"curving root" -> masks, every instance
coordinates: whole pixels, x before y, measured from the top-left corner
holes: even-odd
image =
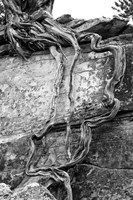
[[[40,9],[28,15],[22,11],[13,0],[3,0],[6,10],[6,20],[5,37],[12,47],[16,53],[24,59],[26,59],[32,52],[37,51],[43,50],[43,51],[47,48],[49,48],[52,55],[55,59],[57,63],[57,72],[56,76],[53,90],[54,94],[52,100],[50,113],[44,129],[40,134],[34,135],[30,138],[31,142],[31,151],[26,167],[26,174],[29,176],[43,176],[47,179],[48,185],[54,181],[59,182],[63,182],[65,186],[67,193],[67,200],[73,200],[72,192],[69,175],[64,170],[75,165],[83,160],[87,154],[88,154],[92,137],[91,133],[91,129],[97,127],[106,122],[114,118],[118,112],[120,107],[120,101],[114,97],[115,88],[121,81],[124,75],[126,63],[125,55],[125,51],[123,47],[109,44],[105,45],[101,45],[101,37],[97,34],[93,33],[85,34],[75,33],[70,29],[61,25],[55,21],[52,17],[50,12]],[[104,91],[104,97],[103,106],[112,107],[110,111],[104,115],[90,119],[83,119],[81,126],[81,136],[79,146],[73,155],[71,155],[70,143],[69,138],[72,133],[71,128],[71,123],[74,112],[73,81],[73,71],[80,54],[80,49],[78,41],[88,38],[91,42],[91,49],[96,52],[103,52],[108,51],[112,52],[115,60],[114,71],[113,76],[108,80],[106,80],[106,85]],[[57,100],[59,96],[59,92],[64,72],[64,60],[65,56],[62,49],[62,45],[69,44],[74,48],[74,54],[72,62],[70,65],[69,86],[68,97],[70,104],[69,116],[64,119],[67,125],[66,128],[66,140],[65,144],[68,161],[67,163],[58,167],[52,166],[40,168],[34,168],[32,161],[35,152],[35,148],[34,139],[38,140],[43,138],[47,134],[49,130],[56,122],[56,108]],[[59,48],[60,52],[56,49]],[[1,52],[5,50],[2,49]]]

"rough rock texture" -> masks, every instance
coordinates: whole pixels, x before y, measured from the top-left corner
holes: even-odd
[[[44,187],[35,182],[36,183],[32,182],[34,183],[30,184],[27,185],[22,188],[16,189],[13,193],[10,189],[8,185],[2,183],[1,185],[0,183],[0,200],[38,200],[36,199],[41,200],[55,200],[54,196],[50,194],[50,192]]]
[[[64,15],[59,18],[56,20],[60,23],[66,26],[70,26],[70,27],[78,32],[91,32],[96,33],[102,36],[103,40],[104,39],[111,37],[117,36],[121,34],[123,34],[132,33],[133,29],[133,27],[132,26],[128,24],[128,20],[124,20],[123,18],[117,17],[116,17],[112,19],[108,18],[104,18],[104,17],[99,19],[99,18],[87,20],[79,19],[74,19],[70,16],[72,15]]]
[[[52,100],[54,82],[57,70],[57,64],[53,57],[46,52],[41,52],[37,55],[33,55],[27,62],[15,57],[3,57],[0,61],[0,130],[0,182],[8,185],[0,185],[1,188],[5,187],[5,190],[0,188],[0,191],[6,191],[0,194],[1,199],[19,199],[23,200],[27,194],[26,199],[49,199],[41,194],[48,194],[50,199],[55,198],[44,188],[46,181],[43,177],[28,178],[25,173],[26,164],[30,154],[30,135],[41,132],[45,127],[45,123],[50,113],[50,104]],[[82,163],[68,170],[70,174],[74,200],[100,200],[104,199],[117,200],[133,200],[133,185],[132,181],[133,177],[133,122],[133,114],[132,110],[133,106],[133,57],[132,53],[133,49],[133,35],[127,31],[128,27],[127,22],[118,19],[108,20],[97,20],[89,26],[89,22],[79,21],[79,28],[77,23],[69,17],[65,19],[59,19],[63,24],[67,23],[72,26],[77,25],[78,30],[97,32],[105,37],[103,43],[107,43],[124,46],[126,51],[126,70],[122,86],[116,89],[116,96],[121,102],[121,107],[120,111],[115,119],[98,127],[93,129],[92,141],[89,153]],[[82,117],[88,118],[100,114],[104,111],[102,106],[103,90],[105,86],[106,78],[111,77],[114,65],[114,58],[110,52],[100,53],[91,52],[90,43],[81,45],[82,52],[74,70],[73,85],[73,93],[76,111],[73,117],[72,132],[70,137],[71,149],[72,155],[78,146],[80,134],[79,126],[81,122]],[[70,68],[69,67],[74,53],[72,48],[68,47],[63,50],[67,58],[62,84],[60,90],[60,95],[57,102],[56,120],[56,124],[45,137],[44,140],[36,141],[36,153],[33,158],[34,164],[39,167],[46,166],[54,163],[59,166],[67,161],[65,145],[66,125],[62,119],[70,114],[70,107],[68,97],[68,85]],[[59,185],[54,185],[49,189],[56,198]],[[31,186],[26,186],[26,182],[36,184]],[[18,185],[21,188],[15,189]]]
[[[80,199],[81,200],[101,200],[105,199],[110,200],[129,200],[133,199],[133,174],[132,170],[121,169],[117,169],[101,168],[89,165],[77,165],[73,170],[73,178],[72,185],[74,196],[74,200]]]

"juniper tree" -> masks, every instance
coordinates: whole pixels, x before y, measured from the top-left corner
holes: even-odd
[[[117,1],[113,3],[116,5],[112,6],[112,9],[116,10],[118,12],[118,16],[125,18],[130,18],[128,17],[133,15],[133,0],[117,0]]]
[[[5,11],[4,6],[1,0],[0,1],[0,24],[4,24],[5,22],[4,23],[5,19]]]

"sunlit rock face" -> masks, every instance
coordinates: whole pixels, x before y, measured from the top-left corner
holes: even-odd
[[[27,61],[23,61],[22,59],[5,55],[0,60],[0,119],[0,183],[0,198],[3,199],[41,199],[43,200],[48,199],[53,200],[59,196],[65,199],[65,190],[61,184],[54,184],[49,187],[49,192],[45,187],[47,180],[41,176],[29,178],[25,173],[26,166],[31,152],[31,143],[30,139],[32,135],[41,133],[45,128],[47,119],[49,118],[51,105],[54,93],[53,89],[57,72],[57,64],[54,58],[47,52],[41,52],[31,56]],[[92,140],[89,153],[83,161],[70,169],[66,169],[71,177],[71,184],[73,192],[73,200],[102,199],[110,199],[131,200],[133,197],[132,193],[133,187],[132,180],[133,174],[132,170],[133,166],[133,125],[132,121],[133,115],[132,111],[133,105],[133,72],[132,68],[133,62],[133,58],[132,54],[133,48],[132,26],[128,26],[126,21],[118,19],[108,20],[110,19],[94,20],[90,22],[85,22],[81,20],[74,20],[68,17],[59,19],[61,23],[66,24],[80,31],[95,32],[102,35],[104,39],[101,43],[106,44],[119,45],[124,47],[126,51],[126,69],[124,78],[121,87],[116,88],[115,95],[121,102],[120,112],[112,121],[103,124],[96,128],[93,128],[92,135]],[[74,69],[73,78],[73,87],[74,107],[75,111],[72,117],[72,133],[69,137],[72,156],[78,147],[81,133],[80,126],[82,119],[91,118],[107,111],[102,105],[103,93],[107,79],[111,78],[114,67],[114,58],[111,52],[98,53],[92,52],[89,41],[81,45],[81,54]],[[33,157],[32,161],[36,167],[51,166],[51,164],[59,166],[67,162],[65,143],[66,131],[66,123],[64,119],[70,115],[70,103],[68,98],[70,66],[74,53],[72,47],[64,47],[63,50],[67,58],[65,62],[64,74],[56,104],[55,126],[52,127],[42,139],[35,142],[36,152]]]
[[[0,184],[0,196],[2,200],[26,200],[24,199],[29,200],[33,199],[46,200],[55,200],[54,196],[50,194],[50,193],[45,187],[41,186],[37,183],[35,182],[33,182],[28,184],[22,188],[16,189],[13,193],[10,189],[9,186],[3,183]]]

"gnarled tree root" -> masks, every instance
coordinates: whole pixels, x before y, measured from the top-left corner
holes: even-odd
[[[50,52],[56,60],[58,69],[57,70],[57,75],[55,79],[54,90],[54,94],[51,103],[49,117],[46,123],[45,129],[38,135],[33,135],[31,138],[31,151],[26,167],[26,174],[29,176],[43,176],[47,178],[47,181],[51,179],[58,182],[63,182],[67,191],[67,199],[72,200],[72,192],[69,175],[64,170],[75,165],[83,160],[88,153],[92,137],[91,134],[91,129],[97,127],[106,122],[114,118],[118,112],[120,107],[120,101],[114,97],[114,92],[115,88],[121,81],[124,75],[126,63],[125,58],[125,52],[124,48],[120,46],[107,44],[108,45],[101,45],[101,38],[98,34],[92,33],[84,34],[76,33],[72,30],[59,24],[52,18],[51,13],[40,8],[38,11],[32,10],[34,11],[27,15],[21,9],[15,2],[14,0],[3,0],[6,10],[6,20],[5,37],[7,41],[15,52],[25,60],[32,52],[39,50],[45,50],[46,48],[50,48]],[[79,147],[72,156],[69,141],[69,137],[71,133],[71,118],[75,111],[74,109],[73,86],[73,71],[80,54],[80,48],[78,42],[85,38],[90,39],[91,43],[91,49],[96,52],[102,52],[109,51],[113,54],[115,61],[113,76],[108,80],[106,80],[106,85],[104,91],[104,97],[103,106],[112,108],[109,112],[97,117],[88,120],[86,119],[82,119],[81,130],[81,136],[79,144]],[[34,168],[32,161],[36,149],[35,148],[34,139],[41,139],[48,133],[49,129],[55,124],[56,110],[56,105],[59,94],[60,85],[62,80],[64,69],[64,64],[63,60],[65,56],[62,49],[62,45],[67,43],[72,45],[75,51],[75,53],[70,67],[69,86],[68,97],[70,104],[70,115],[65,120],[67,125],[66,128],[66,149],[68,156],[69,161],[65,164],[58,167],[52,166],[40,168]],[[1,47],[0,52],[1,54],[6,50]],[[60,52],[55,49],[59,48]],[[42,5],[40,2],[38,5]]]
[[[126,63],[125,58],[125,52],[123,47],[117,46],[112,45],[100,46],[100,43],[101,37],[95,34],[91,34],[91,48],[96,52],[101,52],[108,51],[112,52],[115,58],[115,62],[114,71],[113,75],[111,79],[107,80],[107,83],[105,87],[104,93],[106,96],[106,102],[104,98],[105,107],[106,106],[112,106],[112,109],[107,113],[98,117],[93,118],[88,120],[84,119],[81,126],[81,137],[79,145],[79,148],[77,149],[72,157],[69,162],[57,168],[61,170],[69,168],[82,161],[85,157],[88,154],[92,136],[91,135],[91,128],[94,128],[99,126],[108,121],[109,121],[115,117],[118,112],[120,107],[120,103],[118,99],[114,98],[114,94],[115,86],[119,84],[124,75]],[[45,168],[36,168],[38,169],[34,169],[34,173],[32,172],[35,175],[39,175],[39,173],[45,169]],[[68,199],[72,200],[72,194],[70,195],[71,191],[70,186],[69,184]],[[34,154],[35,147],[33,141],[32,142],[32,157]],[[59,177],[58,181],[61,181],[65,183],[66,178]],[[48,126],[44,133],[40,136],[42,137],[46,134],[49,127],[50,126]],[[52,169],[56,171],[58,169],[53,167]],[[27,174],[31,175],[29,170]],[[30,165],[30,160],[29,158],[29,164],[27,165]],[[46,172],[49,169],[47,168],[46,167]],[[57,180],[58,179],[53,179],[57,181]],[[54,123],[51,124],[54,125]]]

